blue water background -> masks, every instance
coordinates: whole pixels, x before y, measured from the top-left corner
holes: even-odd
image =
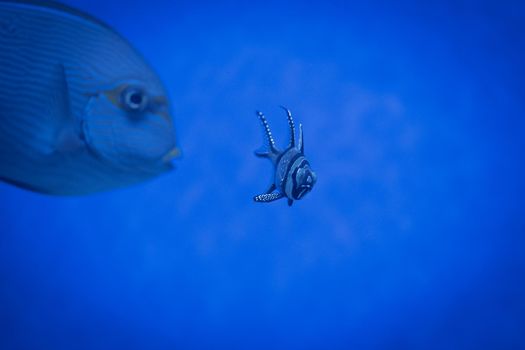
[[[161,75],[172,99],[179,139],[184,155],[175,172],[131,188],[84,197],[62,198],[41,196],[0,183],[0,349],[516,349],[525,347],[525,180],[524,149],[525,7],[522,2],[500,1],[233,2],[72,0],[67,2],[104,20],[133,42]],[[271,164],[252,155],[262,144],[261,129],[253,110],[265,111],[280,146],[287,143],[286,118],[279,105],[286,105],[304,126],[306,153],[319,177],[313,192],[289,209],[284,201],[263,205],[252,203],[252,196],[264,191],[270,183]]]

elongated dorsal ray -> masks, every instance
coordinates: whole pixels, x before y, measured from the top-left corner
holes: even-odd
[[[288,122],[290,131],[290,147],[295,147],[295,127],[294,123],[290,110],[283,106],[279,106],[286,111],[287,115]]]
[[[263,113],[259,111],[255,111],[260,120],[264,128],[265,135],[268,143],[268,146],[270,150],[270,152],[275,153],[279,152],[278,151],[275,145],[275,142],[272,135],[270,127]]]

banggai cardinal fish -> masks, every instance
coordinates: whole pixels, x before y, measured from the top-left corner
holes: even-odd
[[[296,145],[295,130],[294,122],[290,111],[284,107],[281,107],[286,111],[290,130],[290,141],[288,147],[283,151],[278,150],[276,146],[268,123],[265,117],[261,112],[256,112],[263,126],[267,142],[267,150],[254,152],[259,157],[271,159],[275,171],[274,180],[267,191],[263,194],[258,195],[254,197],[254,201],[259,202],[270,202],[282,198],[287,198],[289,207],[292,205],[294,200],[302,199],[305,195],[311,191],[317,180],[317,176],[312,170],[308,161],[304,155],[304,145],[302,125],[299,125],[299,141]]]
[[[159,78],[138,52],[123,38],[104,23],[79,11],[54,2],[42,1],[0,1],[0,179],[23,188],[43,193],[59,195],[77,195],[107,190],[136,183],[158,175],[172,168],[171,160],[178,155],[174,127],[166,92]]]

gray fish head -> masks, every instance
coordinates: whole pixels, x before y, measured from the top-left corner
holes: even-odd
[[[85,140],[90,150],[105,161],[118,168],[124,168],[129,171],[154,175],[172,168],[171,161],[179,156],[180,152],[176,144],[174,124],[167,96],[163,87],[155,78],[149,81],[125,80],[120,82],[107,89],[103,89],[93,94],[89,100],[82,119],[82,127]]]
[[[295,179],[296,184],[297,184],[293,191],[295,199],[301,199],[312,190],[317,180],[317,176],[313,171],[308,164],[307,164],[302,167],[298,169]]]

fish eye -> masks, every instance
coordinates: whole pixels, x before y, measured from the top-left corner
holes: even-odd
[[[128,111],[133,112],[141,112],[145,110],[148,105],[148,97],[144,91],[138,88],[134,87],[128,87],[123,91],[121,96],[122,102],[124,106]]]

